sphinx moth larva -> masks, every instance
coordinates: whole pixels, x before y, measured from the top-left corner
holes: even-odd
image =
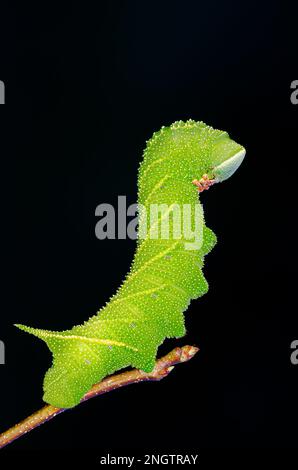
[[[184,336],[185,332],[183,313],[188,306],[190,301],[206,293],[208,286],[202,271],[204,257],[214,246],[216,238],[212,231],[205,225],[202,211],[195,212],[197,207],[201,208],[198,193],[214,183],[227,179],[240,165],[245,155],[244,148],[230,139],[226,132],[215,130],[201,122],[181,121],[159,131],[148,141],[138,175],[138,203],[147,209],[154,204],[164,204],[167,209],[158,214],[154,224],[148,219],[148,212],[140,214],[140,226],[150,225],[144,237],[139,239],[131,269],[119,290],[101,310],[82,325],[63,332],[48,331],[17,325],[22,329],[45,341],[53,354],[53,365],[47,372],[44,382],[44,400],[52,405],[63,408],[75,406],[92,385],[108,375],[124,367],[131,366],[147,371],[153,368],[158,346],[167,338]],[[183,231],[176,237],[173,215],[174,207],[190,207],[191,219],[183,219]],[[192,246],[184,233],[196,233],[199,228],[202,234],[200,243]],[[158,233],[164,218],[168,216],[169,230],[167,238],[158,237]]]

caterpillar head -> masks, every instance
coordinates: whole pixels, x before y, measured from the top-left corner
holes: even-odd
[[[179,121],[175,123],[169,128],[169,132],[165,132],[158,133],[158,137],[167,136],[165,142],[177,150],[177,157],[185,168],[186,173],[190,170],[193,176],[193,183],[197,186],[199,191],[209,188],[212,184],[226,180],[239,168],[246,154],[244,147],[240,145],[230,138],[228,133],[213,128],[200,121],[189,120],[185,122]]]
[[[198,188],[200,192],[208,188],[215,183],[221,182],[231,177],[242,163],[246,153],[245,148],[237,143],[229,137],[229,134],[215,129],[202,123],[196,123],[199,124],[200,133],[198,137],[198,141],[204,149],[204,151],[200,153],[198,174],[199,172],[199,179],[195,179],[193,182]]]
[[[211,152],[210,159],[206,165],[203,165],[203,168],[206,168],[206,172],[202,174],[201,179],[194,179],[192,182],[197,188],[199,192],[209,189],[213,184],[224,181],[234,174],[241,164],[245,156],[246,152],[244,148],[240,146],[230,139],[228,135],[225,140],[215,145]]]
[[[211,154],[211,161],[210,163],[211,167],[209,171],[216,182],[221,182],[227,179],[232,176],[242,163],[246,153],[245,149],[241,146],[229,138],[228,134],[224,132],[225,136],[215,141]]]

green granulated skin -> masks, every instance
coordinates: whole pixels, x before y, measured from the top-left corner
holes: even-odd
[[[67,408],[75,406],[94,383],[122,368],[130,366],[150,372],[154,366],[158,346],[167,338],[185,335],[184,312],[192,299],[196,299],[207,292],[208,286],[202,271],[205,256],[216,244],[216,237],[205,224],[197,190],[191,182],[205,174],[214,177],[214,169],[232,157],[244,151],[243,147],[231,140],[226,132],[215,130],[203,123],[191,121],[178,122],[155,133],[148,142],[139,168],[138,183],[138,201],[147,211],[140,214],[140,226],[147,226],[147,235],[138,241],[131,269],[118,291],[102,309],[82,325],[74,327],[70,330],[61,332],[48,331],[17,325],[22,329],[44,340],[53,354],[53,364],[46,374],[44,382],[44,401],[56,407]],[[176,236],[173,216],[175,207],[189,206],[191,217],[182,223],[180,238]],[[154,222],[150,219],[151,204],[163,204],[167,207],[159,213]],[[199,245],[189,245],[190,239],[184,234],[199,231],[202,235]],[[163,222],[169,216],[169,237],[162,240],[159,234]]]

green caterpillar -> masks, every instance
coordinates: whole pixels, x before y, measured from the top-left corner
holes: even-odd
[[[216,182],[222,181],[231,176],[241,163],[245,155],[245,149],[230,139],[227,133],[211,128],[203,123],[190,120],[176,122],[169,127],[164,127],[148,141],[138,175],[138,204],[147,210],[140,213],[140,227],[150,226],[143,238],[139,237],[137,248],[130,271],[119,290],[101,310],[82,325],[63,332],[48,331],[15,325],[45,341],[53,354],[53,365],[47,372],[44,382],[44,401],[57,407],[66,408],[75,406],[94,383],[122,368],[130,366],[149,372],[154,366],[158,346],[167,338],[185,335],[184,312],[192,300],[206,293],[208,286],[202,272],[204,258],[217,242],[214,233],[204,225],[203,211],[195,211],[200,205],[198,193]],[[183,219],[181,232],[177,237],[174,224],[174,209],[183,206],[190,208],[190,219]],[[153,224],[149,216],[151,205],[162,203],[164,208],[157,216]],[[195,233],[199,230],[202,235],[200,242],[191,244],[185,233]],[[166,217],[169,228],[167,239],[157,236]]]

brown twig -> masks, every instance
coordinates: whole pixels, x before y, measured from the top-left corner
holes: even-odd
[[[197,353],[199,349],[193,346],[185,346],[180,348],[176,348],[166,355],[158,360],[152,372],[146,373],[136,369],[108,377],[91,388],[82,399],[81,403],[97,396],[111,391],[118,388],[134,383],[149,381],[159,381],[168,375],[172,370],[176,364],[188,361]],[[6,446],[27,433],[44,423],[45,423],[66,410],[62,408],[56,408],[50,405],[47,405],[0,435],[0,449]]]

